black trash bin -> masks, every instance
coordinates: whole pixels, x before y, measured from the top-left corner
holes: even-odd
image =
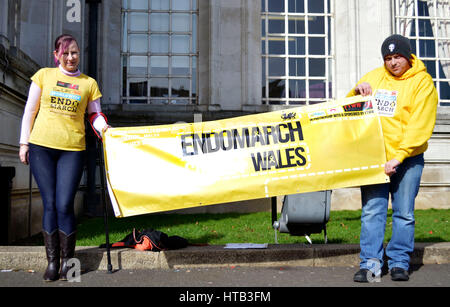
[[[0,223],[1,227],[0,232],[0,245],[8,245],[9,243],[8,237],[9,237],[10,214],[11,202],[11,198],[12,180],[15,176],[15,167],[0,167],[0,215],[1,221]]]
[[[331,202],[331,190],[324,190],[326,191],[321,191],[297,194],[287,195],[285,197],[282,209],[280,220],[274,222],[273,226],[275,230],[275,235],[277,230],[281,232],[296,236],[304,235],[308,240],[311,243],[309,236],[313,233],[320,233],[324,230],[324,240],[326,244],[327,242],[326,225],[329,219]]]

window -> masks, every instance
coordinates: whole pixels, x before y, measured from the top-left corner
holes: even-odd
[[[412,51],[417,57],[423,61],[434,81],[439,97],[439,106],[450,106],[450,5],[450,0],[395,0],[395,24],[397,33],[401,34],[409,38],[412,46]]]
[[[332,84],[332,31],[333,21],[330,0],[261,0],[262,52],[262,98],[264,104],[311,104],[317,102],[322,102],[334,96]]]
[[[122,103],[173,104],[179,104],[183,105],[197,103],[197,29],[198,11],[197,0],[122,0],[122,45],[121,49],[122,65]]]

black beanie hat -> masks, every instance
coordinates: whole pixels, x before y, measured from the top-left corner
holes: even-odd
[[[383,58],[384,59],[387,55],[398,54],[402,55],[404,57],[409,60],[411,57],[411,46],[408,38],[405,37],[397,34],[394,34],[385,39],[381,47],[381,51]]]

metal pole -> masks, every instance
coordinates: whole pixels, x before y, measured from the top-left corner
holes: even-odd
[[[28,189],[29,187],[28,204],[28,237],[31,237],[31,221],[32,213],[31,215],[32,205],[32,176],[31,167],[29,167],[29,184]]]
[[[101,195],[103,207],[104,214],[105,236],[106,240],[107,260],[107,267],[108,273],[112,273],[112,268],[110,252],[109,236],[108,221],[108,215],[106,201],[105,175],[105,168],[103,154],[103,146],[102,141],[103,140],[99,139],[99,147],[100,151],[99,155],[100,163],[100,167],[101,187],[102,191]]]
[[[278,244],[277,235],[277,231],[279,227],[279,224],[277,220],[277,197],[275,196],[273,197],[271,197],[271,210],[272,226],[274,230],[274,236],[275,234],[274,241],[275,239],[275,244]]]
[[[271,197],[271,203],[272,219],[272,226],[274,223],[277,219],[277,197],[275,196],[276,197]]]

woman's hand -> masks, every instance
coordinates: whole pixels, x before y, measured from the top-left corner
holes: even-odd
[[[359,94],[363,96],[368,96],[372,95],[372,89],[370,84],[366,82],[364,82],[362,83],[357,85],[354,90],[355,90],[356,94]]]
[[[111,126],[107,124],[102,128],[102,132],[105,133],[110,127],[111,129]]]
[[[23,164],[28,165],[29,163],[29,146],[26,144],[20,144],[19,155],[20,160]]]

